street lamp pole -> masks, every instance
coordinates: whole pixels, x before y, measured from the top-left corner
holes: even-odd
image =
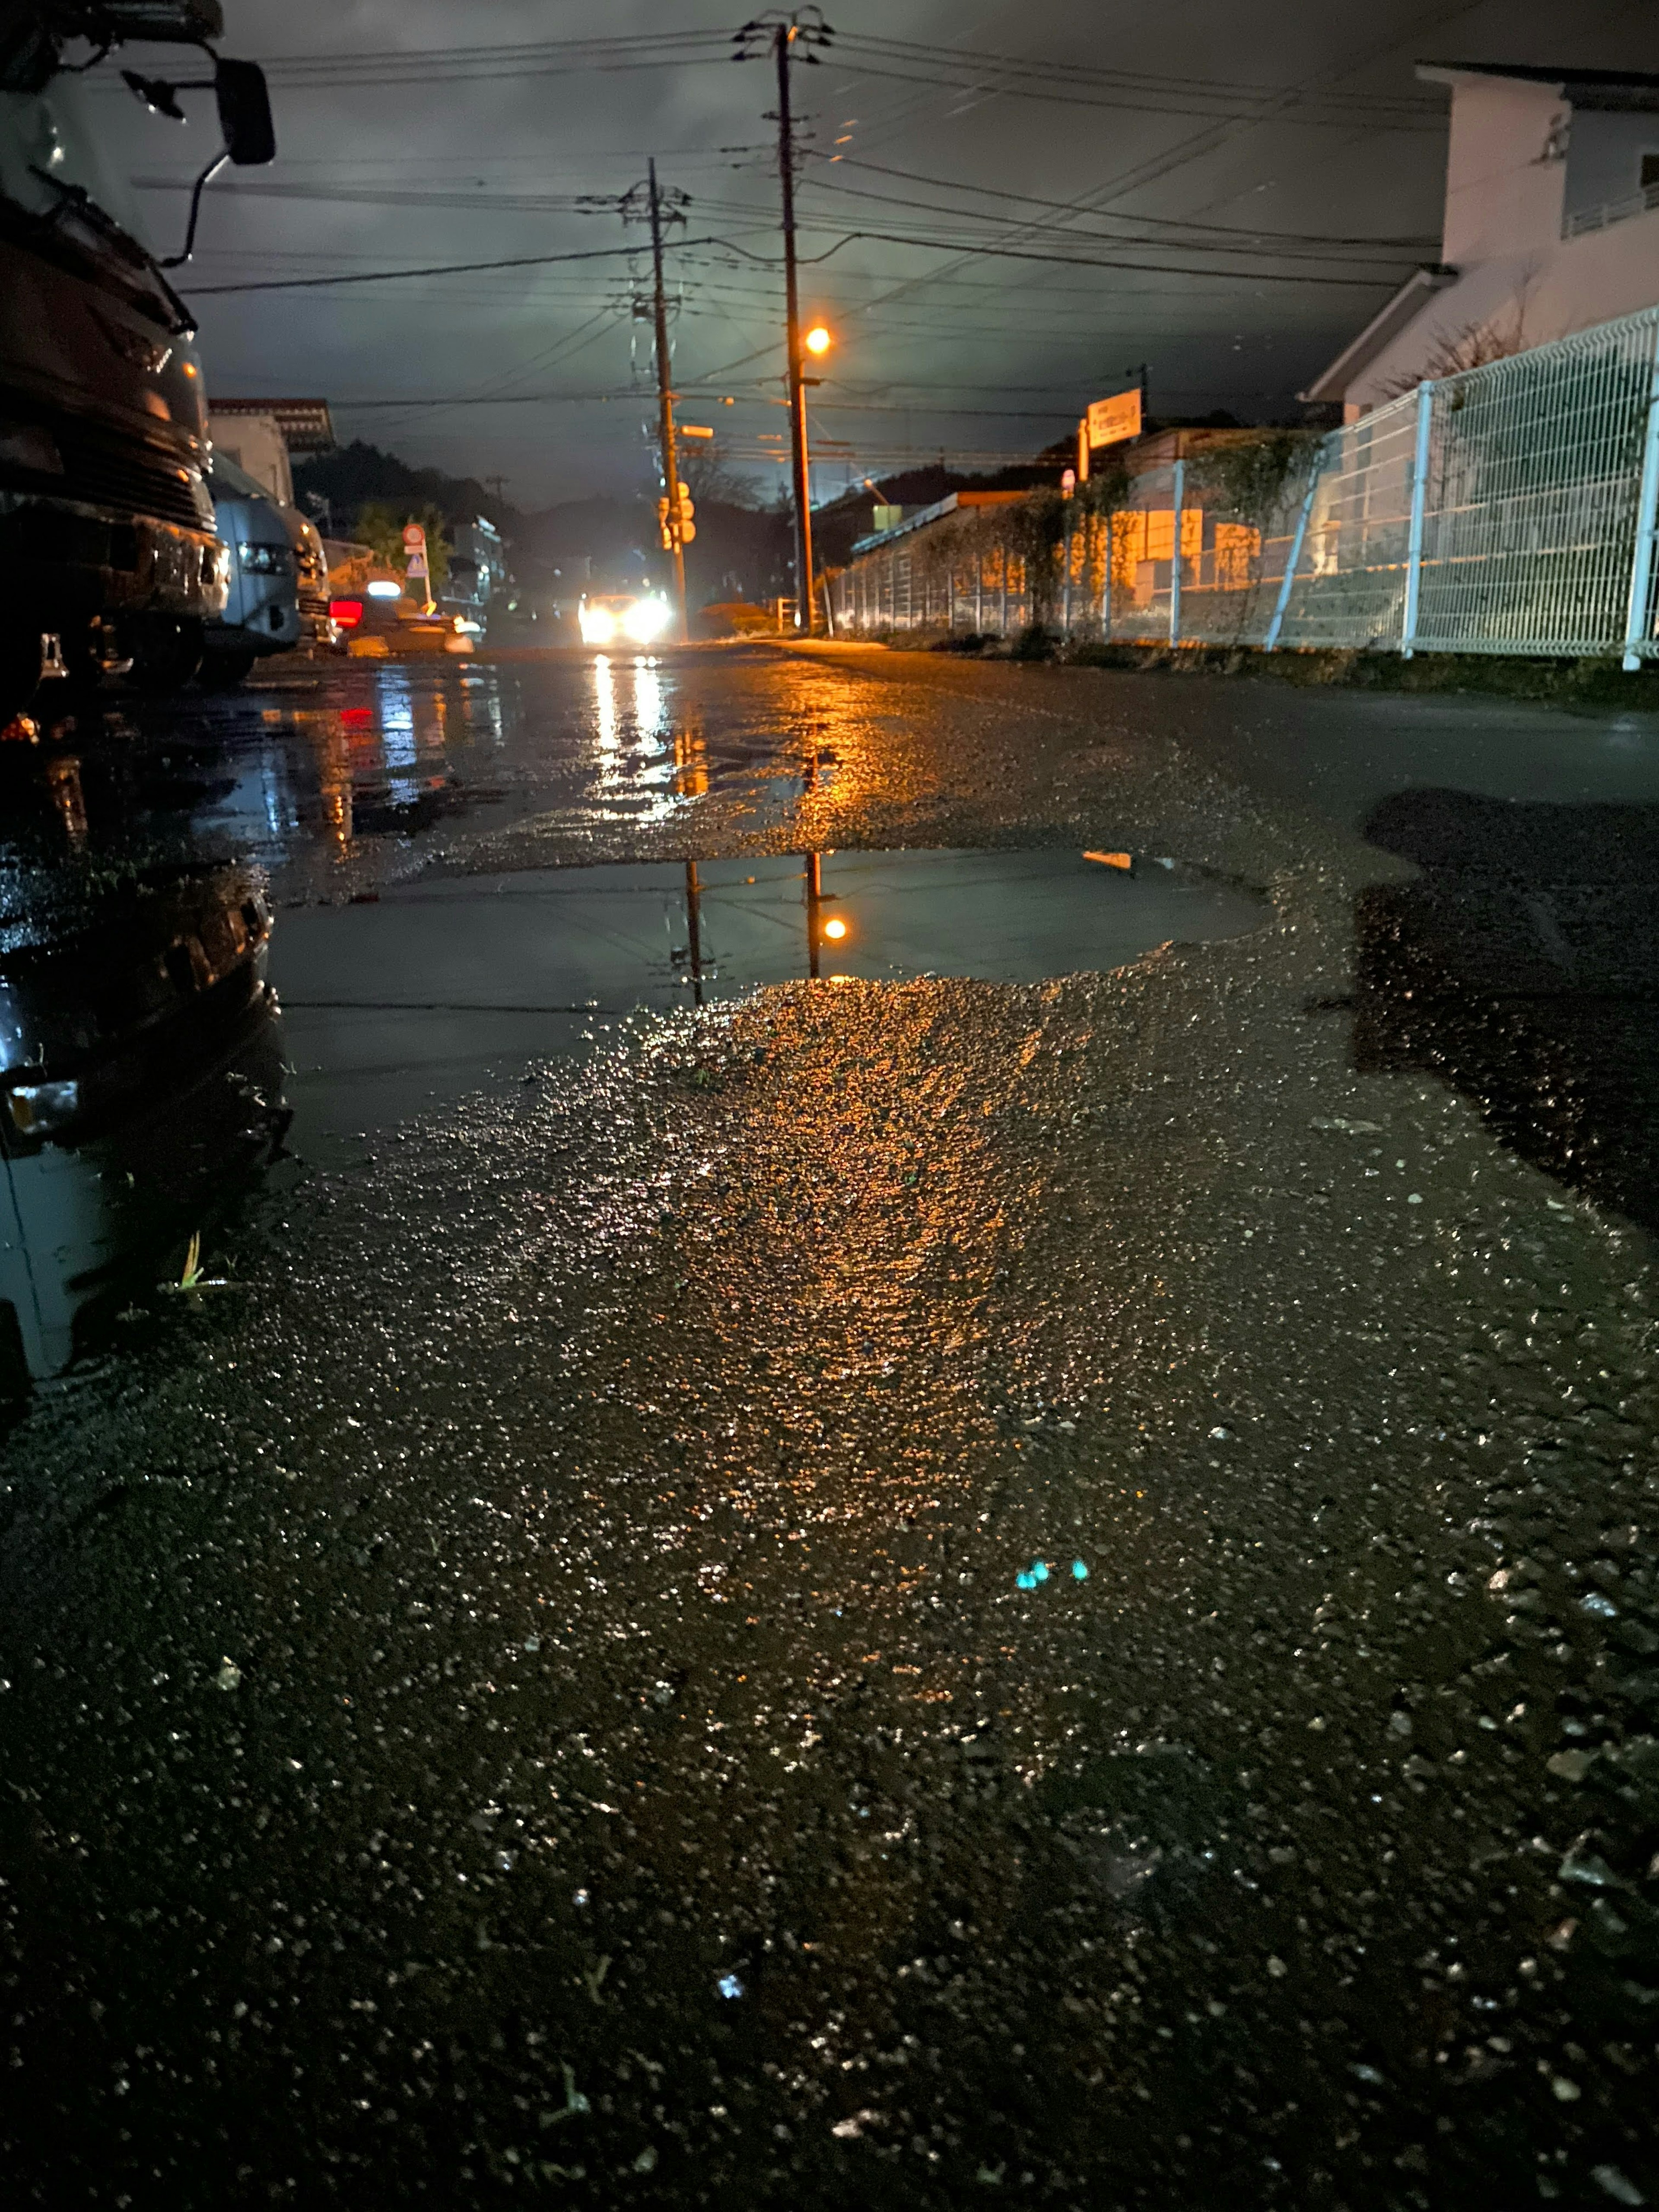
[[[809,452],[799,303],[794,199],[794,160],[791,88],[791,48],[798,33],[795,23],[780,23],[775,27],[774,41],[778,86],[779,157],[786,282],[788,407],[790,418],[796,556],[797,625],[810,635],[815,627]]]
[[[738,33],[734,58],[750,59],[770,47],[775,66],[778,95],[776,113],[787,301],[787,382],[790,428],[798,628],[811,635],[816,626],[809,459],[802,340],[799,319],[794,199],[795,156],[791,71],[797,48],[809,63],[817,60],[813,48],[827,45],[833,35],[816,7],[787,13],[775,11],[750,21]]]

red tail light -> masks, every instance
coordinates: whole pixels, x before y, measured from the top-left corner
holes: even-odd
[[[358,626],[362,621],[364,611],[362,600],[342,599],[331,600],[329,611],[331,620],[343,628],[350,629]]]

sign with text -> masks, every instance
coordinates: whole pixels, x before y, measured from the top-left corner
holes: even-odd
[[[1139,386],[1091,404],[1086,417],[1088,443],[1092,449],[1137,438],[1142,434],[1141,392]]]

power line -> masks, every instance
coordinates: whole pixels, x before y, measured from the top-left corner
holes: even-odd
[[[1438,240],[1428,237],[1388,237],[1254,231],[1236,226],[1206,225],[1185,217],[1157,217],[1139,213],[1114,217],[1100,210],[1106,220],[1135,222],[1153,228],[1208,231],[1229,239],[1254,240],[1276,244],[1387,248],[1412,251],[1438,246]],[[1078,212],[1077,204],[1056,201],[980,185],[961,183],[881,165],[848,155],[818,155],[819,159],[867,172],[939,189],[1012,201],[1065,213]]]
[[[975,243],[968,247],[965,258],[1006,258],[1063,265],[1106,269],[1133,273],[1158,274],[1187,278],[1215,278],[1235,283],[1279,283],[1376,290],[1392,282],[1386,275],[1348,277],[1306,274],[1302,272],[1207,269],[1143,262],[1053,254],[1017,246]],[[821,262],[848,244],[866,240],[943,251],[953,250],[937,240],[875,230],[861,229],[851,232],[814,261]],[[908,282],[926,283],[926,277]]]
[[[1249,242],[1249,234],[1232,234],[1243,239],[1242,243],[1220,243],[1204,239],[1139,238],[1115,234],[1072,232],[1086,241],[1121,246],[1160,246],[1168,250],[1186,250],[1213,255],[1246,256],[1258,259],[1326,261],[1352,258],[1352,248],[1338,244],[1328,248],[1281,246]],[[1039,234],[1060,232],[1062,226],[981,215],[935,203],[899,198],[819,178],[812,179],[817,189],[872,202],[884,206],[948,216],[958,222],[999,222],[1006,228]],[[1396,265],[1404,257],[1396,250],[1389,257]],[[1055,208],[1064,204],[1036,202]]]
[[[303,277],[255,281],[192,288],[185,296],[194,298],[234,294],[315,288],[457,274],[470,275],[483,271],[625,258],[640,252],[635,246],[559,253],[514,257],[501,259]],[[718,240],[700,240],[690,242],[699,245],[727,243]]]
[[[335,55],[276,56],[261,63],[269,82],[278,87],[370,87],[429,82],[446,84],[580,70],[606,73],[725,61],[729,33],[713,30],[655,33],[647,40],[635,36],[540,41],[495,46],[467,46],[409,50],[389,48]],[[112,70],[98,80],[106,86],[118,86],[119,77]]]
[[[921,70],[926,75],[899,76],[903,82],[960,82],[963,74],[970,78],[966,88],[1076,105],[1133,107],[1138,112],[1236,118],[1285,101],[1330,110],[1328,117],[1310,115],[1303,119],[1335,125],[1386,118],[1381,128],[1443,129],[1437,103],[1413,97],[1310,94],[1304,88],[1225,86],[1200,79],[1163,77],[1000,55],[855,34],[837,40],[837,58],[851,56],[858,74],[893,76],[902,71]]]

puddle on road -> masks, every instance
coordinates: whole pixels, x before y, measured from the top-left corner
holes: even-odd
[[[636,1007],[662,1010],[732,998],[762,985],[812,976],[885,981],[929,974],[1012,983],[1120,966],[1167,942],[1225,939],[1260,926],[1266,903],[1244,890],[1156,860],[1126,868],[1127,854],[1091,859],[1073,852],[896,851],[588,867],[417,884],[365,904],[283,915],[271,966],[289,1027],[298,1147],[309,1156],[327,1157],[342,1140],[405,1120],[433,1103],[552,1055],[582,1052]]]

